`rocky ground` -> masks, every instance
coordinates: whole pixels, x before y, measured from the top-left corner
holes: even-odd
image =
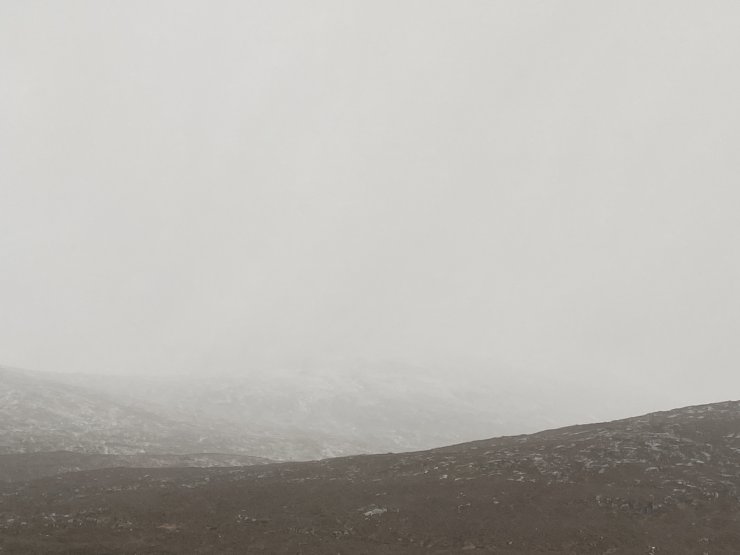
[[[492,439],[421,452],[350,457],[311,462],[214,469],[106,469],[0,485],[0,549],[5,553],[274,553],[307,554],[442,553],[717,554],[740,554],[740,402],[728,402],[663,412],[615,422],[571,427],[529,435]]]

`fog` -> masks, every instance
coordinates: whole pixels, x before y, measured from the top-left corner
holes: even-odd
[[[511,376],[578,383],[627,399],[639,388],[646,410],[676,405],[738,397],[740,349],[739,220],[740,122],[738,3],[523,1],[117,2],[4,1],[0,15],[0,364],[54,372],[156,377],[303,371],[307,368],[387,368],[439,375],[453,384],[473,377],[504,386]],[[583,398],[563,387],[564,404],[577,406]],[[534,384],[532,395],[548,394]]]

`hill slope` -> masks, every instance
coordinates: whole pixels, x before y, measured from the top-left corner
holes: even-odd
[[[273,431],[264,431],[185,411],[174,412],[153,403],[94,389],[83,384],[65,383],[48,374],[13,370],[0,367],[0,454],[65,451],[94,454],[131,455],[144,454],[233,453],[273,459],[291,459],[312,458],[321,453],[320,445],[310,438],[293,437]]]
[[[546,376],[535,379],[513,373],[490,372],[486,369],[467,369],[464,379],[450,380],[455,371],[442,368],[428,369],[388,364],[374,365],[353,364],[296,370],[249,371],[211,376],[132,377],[11,371],[0,368],[0,452],[48,451],[63,450],[114,454],[212,452],[242,453],[278,460],[307,460],[358,454],[419,450],[486,437],[529,432],[573,423],[607,420],[641,412],[644,408],[676,405],[653,395],[626,400],[617,395],[591,391],[586,385]],[[559,399],[579,397],[579,404],[562,404]]]
[[[350,457],[305,463],[286,463],[236,469],[110,469],[0,486],[0,547],[12,553],[304,553],[506,553],[659,554],[740,552],[740,402],[728,402],[663,412],[609,423],[570,427],[524,436],[505,437],[413,453]]]
[[[366,453],[393,452],[427,449],[479,438],[534,431],[573,423],[606,420],[644,411],[643,407],[676,406],[657,399],[626,400],[616,395],[589,391],[586,385],[544,376],[533,379],[523,375],[465,368],[464,379],[450,379],[460,371],[444,368],[429,369],[390,363],[372,365],[347,363],[299,370],[291,369],[254,370],[236,374],[221,374],[207,378],[182,376],[136,379],[112,376],[59,375],[54,377],[119,398],[125,396],[174,418],[196,418],[203,422],[216,420],[239,429],[279,436],[294,444],[310,443],[292,453],[254,453],[279,459],[322,458]],[[579,404],[562,404],[559,399],[577,396]],[[311,453],[309,445],[317,447]]]

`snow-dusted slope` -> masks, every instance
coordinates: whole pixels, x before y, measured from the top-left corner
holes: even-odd
[[[362,453],[411,451],[495,436],[529,432],[577,422],[603,420],[627,415],[641,409],[602,392],[578,392],[578,384],[508,375],[499,380],[463,371],[459,379],[452,378],[454,371],[433,372],[406,366],[384,364],[259,371],[199,378],[182,377],[133,380],[108,376],[63,376],[69,383],[83,383],[108,394],[123,395],[144,402],[173,417],[195,417],[201,422],[217,420],[250,432],[282,437],[285,441],[279,452],[266,455],[283,459],[321,458]],[[581,400],[572,406],[562,402],[565,398]]]
[[[57,451],[125,455],[145,453],[153,454],[218,453],[231,453],[263,456],[292,452],[285,439],[278,436],[250,434],[221,422],[171,415],[160,407],[72,384],[59,383],[50,375],[0,368],[0,454]]]
[[[617,392],[579,390],[578,384],[508,375],[500,380],[466,371],[454,380],[455,371],[434,372],[387,364],[261,371],[203,377],[144,378],[53,374],[0,370],[0,452],[69,450],[79,452],[116,454],[221,452],[246,454],[278,460],[306,460],[365,453],[412,451],[488,437],[523,433],[580,422],[609,420],[640,411],[638,388],[629,400]],[[661,408],[662,403],[652,398],[646,406]],[[563,399],[578,399],[578,403],[566,404]]]

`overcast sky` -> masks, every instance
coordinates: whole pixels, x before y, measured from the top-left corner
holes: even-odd
[[[187,373],[354,359],[462,367],[471,359],[498,367],[612,383],[622,376],[643,376],[666,387],[708,387],[722,399],[740,390],[740,103],[740,3],[727,2],[457,1],[59,1],[4,0],[0,5],[0,364],[57,371]]]

